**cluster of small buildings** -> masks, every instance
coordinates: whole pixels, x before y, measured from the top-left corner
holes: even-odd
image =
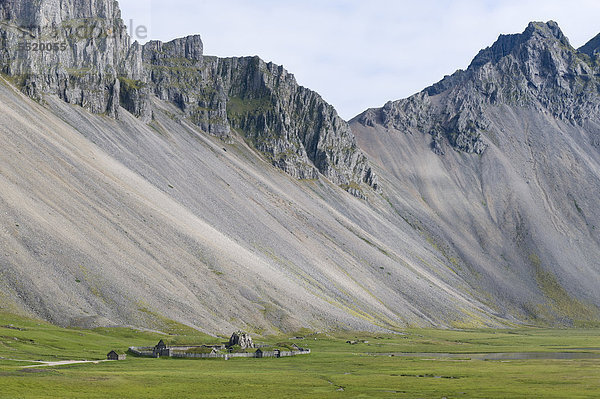
[[[179,346],[167,346],[162,339],[153,347],[130,347],[129,352],[138,356],[155,357],[153,358],[166,357],[193,358],[221,358],[228,359],[234,357],[252,357],[256,358],[273,357],[277,358],[310,353],[310,349],[301,348],[294,344],[287,350],[283,350],[271,347],[267,345],[255,345],[252,340],[249,334],[239,331],[232,335],[227,344],[217,345]],[[111,351],[107,356],[107,360],[124,360],[126,355]],[[234,347],[241,351],[234,351]]]

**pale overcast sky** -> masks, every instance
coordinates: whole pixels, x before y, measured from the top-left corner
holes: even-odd
[[[149,27],[150,38],[164,41],[191,34],[201,34],[206,54],[221,56],[258,55],[265,60],[284,65],[297,79],[300,84],[317,91],[336,108],[343,118],[349,119],[368,108],[382,106],[386,101],[407,97],[461,68],[465,69],[479,50],[492,44],[500,34],[522,32],[529,21],[557,21],[574,46],[579,47],[600,32],[600,0],[549,0],[543,1],[521,0],[451,0],[447,1],[425,0],[414,1],[392,0],[304,0],[300,1],[284,0],[120,0],[124,21],[134,27],[141,25]]]

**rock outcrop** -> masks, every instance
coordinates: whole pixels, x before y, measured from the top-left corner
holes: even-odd
[[[247,349],[255,347],[252,339],[250,335],[246,333],[241,331],[236,331],[238,332],[233,333],[228,343],[228,347],[238,346],[242,349]]]
[[[357,148],[355,139],[346,122],[316,93],[298,85],[293,76],[280,66],[262,61],[259,57],[228,58],[204,57],[201,36],[189,36],[166,43],[152,41],[142,46],[137,43],[131,44],[116,2],[109,0],[44,0],[35,3],[12,0],[0,3],[1,72],[10,77],[28,95],[39,100],[46,94],[56,95],[68,103],[79,105],[92,112],[118,116],[120,106],[147,123],[152,119],[151,95],[173,103],[195,124],[207,133],[230,142],[233,134],[239,133],[273,164],[297,179],[315,179],[322,175],[356,196],[364,197],[363,190],[369,187],[378,190],[377,178],[372,171],[364,154]]]
[[[592,58],[597,60],[600,56],[600,34],[596,36],[588,42],[583,46],[579,48],[579,52],[586,54]]]
[[[45,0],[34,2],[8,0],[0,2],[0,17],[2,21],[0,28],[0,64],[2,73],[13,77],[25,93],[34,98],[41,100],[45,93],[57,95],[66,102],[79,105],[95,113],[105,113],[115,116],[119,108],[120,87],[119,76],[129,69],[124,63],[130,48],[130,41],[123,23],[117,2],[108,0],[100,1],[83,0],[73,1]]]

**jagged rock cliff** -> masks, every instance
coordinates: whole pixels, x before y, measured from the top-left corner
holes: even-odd
[[[197,35],[167,43],[151,42],[143,46],[143,59],[149,75],[147,81],[158,98],[174,103],[196,124],[206,132],[226,140],[236,131],[261,152],[275,165],[297,179],[316,179],[320,173],[357,196],[362,196],[361,186],[369,186],[378,190],[377,179],[372,172],[364,155],[357,147],[355,139],[346,122],[341,119],[333,107],[325,102],[318,94],[298,85],[294,77],[282,67],[271,63],[266,63],[258,57],[224,58],[202,56],[202,42]]]
[[[432,149],[440,154],[444,152],[443,137],[453,148],[470,153],[482,153],[486,147],[481,134],[488,129],[490,122],[484,115],[484,110],[487,106],[502,104],[531,107],[543,112],[548,112],[559,119],[580,124],[600,111],[599,90],[599,64],[594,52],[598,47],[598,36],[579,51],[573,48],[556,23],[552,21],[548,23],[531,23],[522,34],[501,35],[495,44],[479,53],[465,72],[461,70],[408,99],[387,103],[383,108],[368,110],[357,118],[366,127],[377,123],[399,130],[417,129],[432,134]]]
[[[298,85],[293,76],[279,66],[264,62],[257,57],[219,59],[203,56],[203,44],[199,36],[191,36],[164,43],[154,41],[142,46],[136,43],[131,45],[116,2],[83,0],[45,0],[36,3],[12,0],[5,0],[0,3],[0,15],[4,21],[0,29],[1,46],[0,63],[3,73],[9,76],[29,96],[41,100],[44,94],[56,95],[68,103],[79,105],[93,112],[117,116],[121,106],[144,122],[152,120],[151,95],[174,103],[190,120],[208,134],[230,141],[233,134],[239,133],[273,164],[297,179],[316,179],[321,174],[356,196],[364,197],[363,189],[370,187],[378,190],[377,179],[368,165],[368,161],[356,145],[354,137],[347,124],[318,94]],[[52,44],[53,50],[22,48],[26,45]]]
[[[129,39],[116,1],[99,1],[81,0],[73,1],[51,0],[35,1],[3,0],[0,4],[0,17],[2,21],[0,28],[0,66],[3,73],[12,77],[25,93],[39,100],[46,93],[57,95],[67,102],[79,105],[94,112],[116,115],[119,105],[120,90],[118,76],[128,69],[124,62],[130,47]],[[51,50],[39,46],[51,45]]]

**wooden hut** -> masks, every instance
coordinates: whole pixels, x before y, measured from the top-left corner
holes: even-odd
[[[107,355],[107,360],[117,360],[115,361],[121,360],[125,360],[126,358],[126,354],[118,354],[116,351],[112,350]]]
[[[162,339],[161,339],[155,347],[154,346],[153,352],[153,356],[157,358],[160,357],[167,357],[171,355],[170,350],[166,345]]]

